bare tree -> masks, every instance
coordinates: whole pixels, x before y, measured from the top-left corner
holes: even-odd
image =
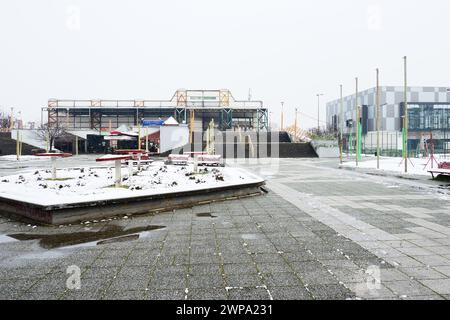
[[[43,141],[48,141],[49,151],[53,151],[53,146],[56,139],[61,137],[65,135],[66,131],[64,127],[61,126],[57,123],[53,125],[49,125],[47,122],[47,124],[43,124],[39,126],[36,132],[38,138],[42,140]]]

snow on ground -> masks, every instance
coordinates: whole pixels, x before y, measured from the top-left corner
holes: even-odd
[[[427,175],[431,177],[430,173],[427,171],[431,169],[431,162],[430,158],[410,158],[408,161],[408,173],[414,175]],[[404,173],[404,163],[400,157],[380,157],[380,171],[390,172],[397,173]],[[359,162],[358,167],[368,169],[377,169],[377,161],[375,156],[370,160],[364,160]],[[346,162],[341,165],[343,167],[355,167],[356,165],[354,159],[353,159]],[[433,161],[433,168],[437,169],[438,165],[436,162],[446,161],[450,160],[440,159],[436,157],[436,161]]]
[[[49,161],[49,159],[45,157],[30,155],[22,155],[24,156],[20,156],[19,161],[20,162],[32,161],[41,160],[45,160]],[[0,156],[0,161],[13,161],[17,163],[17,156],[15,155],[3,155],[5,156]]]
[[[240,168],[225,167],[199,167],[199,173],[193,173],[192,165],[183,166],[165,165],[162,161],[157,161],[148,166],[143,166],[143,170],[138,173],[135,166],[134,175],[129,177],[128,167],[122,166],[122,187],[114,188],[115,172],[113,167],[97,168],[86,167],[82,168],[63,169],[57,170],[57,180],[51,180],[51,170],[37,169],[27,173],[0,177],[0,197],[42,205],[54,205],[113,199],[127,198],[151,195],[232,186],[242,184],[262,182],[261,178]]]

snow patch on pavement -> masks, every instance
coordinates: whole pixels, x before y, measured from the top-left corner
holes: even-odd
[[[408,173],[412,175],[425,175],[430,176],[429,170],[431,169],[431,160],[428,158],[410,158],[408,161]],[[394,173],[403,174],[404,172],[404,162],[402,162],[402,158],[396,157],[391,157],[389,158],[380,158],[380,172],[390,172]],[[357,168],[372,169],[376,170],[377,166],[377,159],[370,160],[360,161]],[[356,166],[355,161],[350,161],[342,164],[341,167],[355,168]],[[433,169],[438,167],[437,163],[433,160]],[[442,160],[436,159],[439,163]]]

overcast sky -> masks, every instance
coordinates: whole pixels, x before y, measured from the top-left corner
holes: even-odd
[[[382,85],[402,85],[402,56],[409,55],[409,81],[411,85],[450,86],[450,18],[450,1],[446,0],[378,0],[316,0],[312,1],[212,0],[115,1],[109,0],[1,0],[0,8],[0,108],[6,110],[12,106],[21,110],[25,120],[40,120],[40,107],[46,105],[48,98],[169,99],[177,88],[208,89],[229,88],[237,99],[246,99],[250,87],[254,99],[263,100],[271,112],[271,121],[279,122],[281,101],[285,102],[287,124],[293,122],[295,106],[312,118],[300,115],[301,127],[316,126],[317,103],[316,92],[324,93],[323,102],[339,98],[339,84],[344,84],[344,94],[354,93],[354,77],[359,75],[361,90],[374,85],[376,66],[381,69]],[[325,119],[325,107],[323,103],[321,118]]]

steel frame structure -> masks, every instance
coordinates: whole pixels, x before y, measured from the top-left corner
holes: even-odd
[[[221,109],[220,118],[220,124],[219,126],[221,130],[227,130],[232,128],[233,124],[233,110],[231,109]]]
[[[236,115],[240,119],[247,119],[252,129],[257,131],[268,130],[268,110],[263,107],[262,101],[251,101],[235,100],[229,90],[222,89],[220,90],[177,90],[170,100],[105,100],[101,99],[89,100],[67,100],[49,99],[47,107],[41,108],[41,118],[44,119],[43,113],[47,112],[48,125],[63,124],[73,130],[79,129],[101,131],[103,126],[102,119],[107,118],[108,126],[112,118],[116,126],[120,123],[119,117],[126,117],[130,121],[132,117],[135,126],[140,119],[147,117],[152,118],[174,116],[178,122],[189,124],[188,110],[195,110],[196,120],[204,121],[203,130],[207,126],[212,117],[217,119],[219,128],[224,130],[231,129],[239,122],[232,117]],[[62,122],[62,115],[64,115],[64,122]]]
[[[269,131],[268,120],[268,110],[266,109],[258,109],[257,112],[257,131],[265,131],[263,130]]]

